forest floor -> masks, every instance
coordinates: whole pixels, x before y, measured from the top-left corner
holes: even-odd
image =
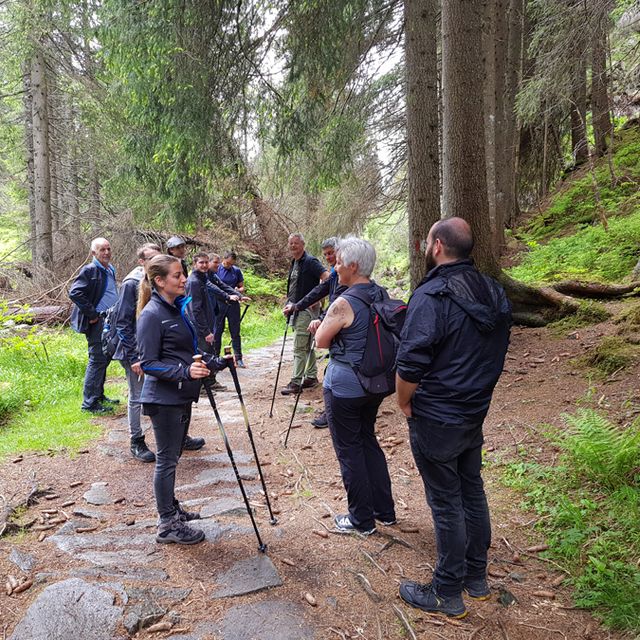
[[[130,457],[124,416],[99,419],[105,430],[102,440],[77,456],[28,454],[0,464],[0,493],[6,497],[26,495],[33,484],[49,489],[49,495],[22,513],[22,521],[40,517],[43,529],[52,518],[61,520],[52,528],[3,538],[0,542],[0,575],[21,574],[9,556],[17,551],[31,559],[22,575],[35,581],[30,590],[0,597],[0,637],[29,638],[16,626],[46,587],[75,576],[113,589],[113,601],[127,616],[139,595],[134,588],[190,589],[157,595],[161,613],[152,620],[171,620],[172,630],[153,632],[142,628],[136,636],[210,640],[364,638],[370,640],[411,637],[399,616],[400,611],[419,638],[444,638],[451,640],[597,639],[626,637],[603,629],[591,615],[573,607],[571,590],[562,580],[562,571],[531,548],[546,542],[535,529],[536,515],[519,510],[520,497],[500,482],[503,465],[527,450],[539,460],[552,461],[558,453],[542,435],[542,423],[560,424],[560,415],[581,403],[606,404],[613,419],[629,420],[629,406],[638,406],[638,365],[601,383],[592,383],[572,360],[616,329],[610,321],[559,335],[551,329],[514,328],[508,357],[485,426],[485,479],[494,528],[489,571],[492,596],[487,602],[467,601],[469,616],[457,622],[406,607],[398,597],[398,584],[404,577],[427,582],[436,556],[431,517],[409,447],[406,424],[392,397],[383,402],[376,427],[388,460],[399,522],[367,538],[332,533],[332,515],[346,512],[345,496],[328,430],[313,429],[309,421],[322,404],[321,388],[304,392],[287,449],[282,446],[294,399],[277,395],[273,420],[268,415],[280,347],[279,343],[246,355],[248,368],[239,372],[257,447],[279,523],[270,527],[237,398],[230,392],[217,394],[221,415],[247,485],[270,561],[266,581],[281,585],[234,597],[218,597],[220,586],[230,586],[241,573],[224,573],[251,558],[257,582],[264,568],[250,522],[239,500],[236,484],[206,398],[202,398],[194,412],[190,434],[207,438],[202,451],[185,453],[177,470],[177,497],[213,515],[201,522],[208,540],[192,547],[154,544],[155,514],[152,486],[153,466],[140,463]],[[82,495],[100,481],[108,497],[102,506],[87,505]],[[110,637],[129,637],[120,617]],[[280,379],[283,386],[290,372],[290,352]],[[227,372],[219,380],[232,387]],[[93,511],[81,518],[72,511]],[[77,638],[86,638],[79,623]],[[151,429],[146,440],[154,447]],[[516,602],[505,605],[511,594]]]

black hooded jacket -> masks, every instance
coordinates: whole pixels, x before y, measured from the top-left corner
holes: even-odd
[[[494,388],[502,371],[509,342],[511,319],[511,307],[503,289],[495,280],[480,273],[469,259],[452,263],[442,264],[430,271],[415,291],[410,300],[397,358],[397,371],[402,380],[419,384],[412,401],[412,414],[439,424],[466,424],[481,423],[487,414]]]

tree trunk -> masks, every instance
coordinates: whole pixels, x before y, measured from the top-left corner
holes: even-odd
[[[575,165],[579,166],[585,163],[588,159],[588,144],[586,134],[586,93],[587,89],[586,84],[586,63],[584,57],[582,48],[579,50],[574,49],[574,55],[576,56],[571,99],[571,131],[572,151],[574,158]]]
[[[410,278],[413,289],[425,275],[426,267],[424,251],[420,251],[420,240],[426,240],[430,227],[440,219],[440,185],[439,174],[437,68],[437,0],[405,0],[404,6],[405,28],[405,43],[407,143],[408,153],[407,173],[408,181],[408,200],[407,204],[409,236]]]
[[[482,35],[481,30],[484,8],[482,4],[460,0],[449,0],[442,5],[442,64],[443,86],[443,209],[446,217],[458,216],[467,220],[472,228],[475,241],[474,256],[478,267],[483,271],[496,276],[500,272],[494,251],[489,215],[484,144]]]
[[[611,132],[611,124],[609,108],[607,62],[606,58],[607,44],[608,12],[604,11],[599,7],[593,6],[592,71],[591,100],[592,118],[595,142],[595,148],[597,156],[603,156],[606,152],[608,144],[607,139]],[[597,3],[601,0],[592,0]]]
[[[31,62],[31,85],[33,97],[32,110],[34,163],[35,242],[33,256],[35,265],[49,269],[53,266],[53,254],[51,222],[50,177],[47,95],[46,64],[43,53],[36,45]]]
[[[35,250],[36,228],[35,205],[34,166],[33,131],[33,97],[31,87],[31,69],[29,63],[23,63],[23,84],[24,134],[26,157],[27,194],[30,224],[30,246],[32,254],[32,258],[35,262]]]
[[[484,118],[485,140],[485,156],[487,176],[487,192],[489,212],[489,217],[493,229],[496,227],[496,76],[496,62],[495,58],[496,44],[496,0],[486,0],[483,28],[483,57],[485,70],[484,79]]]
[[[506,81],[507,75],[509,31],[508,12],[509,0],[494,0],[494,44],[493,48],[494,62],[494,102],[495,106],[494,137],[495,166],[494,170],[495,212],[493,223],[493,240],[497,251],[502,242],[502,231],[506,217],[507,198],[505,191],[505,180],[507,156],[506,151],[508,143],[505,118],[506,114]]]
[[[517,207],[517,152],[519,144],[519,130],[516,112],[516,97],[520,87],[522,75],[522,43],[524,10],[525,12],[524,0],[511,0],[509,7],[509,27],[507,71],[505,81],[504,114],[505,140],[504,155],[505,153],[504,172],[501,177],[504,196],[503,219],[498,221],[500,225],[497,231],[498,248],[501,248],[504,242],[504,229],[507,223],[511,223],[515,218]]]

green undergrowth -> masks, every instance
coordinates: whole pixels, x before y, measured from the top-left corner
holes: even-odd
[[[605,378],[628,367],[636,361],[640,352],[640,346],[631,343],[624,336],[607,336],[602,339],[600,343],[590,349],[582,356],[576,359],[576,364],[590,369],[593,374],[596,378]]]
[[[554,467],[538,464],[521,451],[519,460],[508,464],[503,475],[503,483],[523,493],[523,509],[535,511],[539,516],[536,527],[547,537],[549,549],[544,555],[558,563],[570,575],[576,606],[592,610],[609,628],[640,632],[640,567],[637,562],[640,555],[640,425],[638,421],[625,428],[618,427],[601,415],[591,410],[581,410],[577,414],[564,416],[565,426],[560,429],[548,428],[547,437],[561,453]]]
[[[547,207],[514,234],[528,246],[528,250],[522,257],[520,264],[508,270],[511,276],[526,283],[541,283],[569,279],[587,279],[591,281],[616,282],[629,275],[637,262],[640,243],[640,128],[632,127],[618,133],[612,163],[616,178],[613,184],[607,157],[599,159],[595,171],[602,210],[608,221],[608,232],[602,226],[594,192],[592,175],[585,167],[573,178],[569,178],[551,199]]]
[[[255,305],[250,302],[250,307],[247,311],[241,325],[241,334],[243,354],[247,354],[251,349],[267,346],[283,334],[285,327],[285,320],[281,310],[283,306],[277,305],[268,307]],[[222,344],[231,345],[231,338],[227,327],[223,335]],[[244,311],[244,303],[241,307],[241,312]]]
[[[612,316],[611,314],[602,304],[588,300],[580,303],[580,307],[576,312],[548,325],[556,335],[566,335],[567,331],[603,322]]]
[[[83,379],[87,361],[87,345],[85,337],[70,330],[53,331],[32,329],[0,339],[0,458],[12,454],[29,451],[46,451],[50,450],[75,452],[101,433],[101,428],[92,421],[90,415],[81,411]],[[121,376],[120,364],[113,364],[109,367],[108,376]],[[111,397],[120,395],[117,390],[122,386],[107,385],[107,394]]]

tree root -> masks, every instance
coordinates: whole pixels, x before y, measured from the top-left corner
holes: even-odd
[[[0,498],[4,504],[0,510],[0,537],[6,534],[16,532],[20,530],[24,527],[13,522],[11,522],[11,518],[16,515],[17,511],[21,508],[25,507],[29,507],[37,503],[39,497],[50,493],[50,488],[42,489],[35,486],[25,498],[15,503],[9,503],[2,495]]]

